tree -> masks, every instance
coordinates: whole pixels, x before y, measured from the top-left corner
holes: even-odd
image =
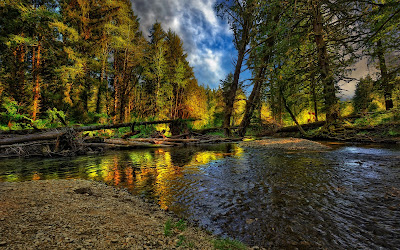
[[[216,8],[220,16],[227,19],[234,34],[234,43],[238,52],[238,56],[235,65],[235,69],[233,75],[233,80],[227,95],[227,101],[225,106],[223,127],[227,136],[231,136],[230,125],[231,119],[236,92],[239,85],[239,81],[242,65],[246,55],[246,50],[252,34],[256,19],[258,2],[254,0],[245,1],[233,0],[228,0],[217,5]]]
[[[395,88],[395,77],[400,71],[398,56],[400,49],[398,41],[400,37],[399,35],[400,9],[398,1],[389,0],[387,1],[365,2],[359,3],[362,8],[369,9],[367,13],[361,20],[360,28],[364,31],[365,35],[363,36],[362,45],[364,46],[365,52],[371,56],[372,60],[377,60],[377,62],[380,73],[379,87],[384,93],[386,110],[390,110],[394,107],[392,95]]]
[[[356,84],[355,94],[353,98],[353,105],[356,112],[366,112],[368,108],[368,107],[372,101],[372,94],[374,90],[374,86],[373,88],[374,83],[371,77],[369,75],[365,78],[363,78]]]

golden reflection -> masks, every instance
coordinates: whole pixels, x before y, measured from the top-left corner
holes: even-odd
[[[126,183],[128,187],[128,188],[132,190],[134,187],[134,181],[133,168],[131,167],[129,167],[125,169]]]
[[[175,154],[181,150],[188,150],[184,148],[175,150],[164,149],[137,151],[132,151],[127,153],[111,155],[102,157],[93,161],[85,162],[85,167],[77,166],[77,172],[63,173],[58,177],[58,173],[43,173],[33,172],[28,178],[33,180],[46,179],[56,179],[60,178],[71,179],[82,178],[87,179],[100,180],[115,185],[122,185],[134,192],[144,192],[145,195],[149,192],[159,199],[159,204],[164,210],[174,203],[174,197],[179,197],[178,193],[186,188],[187,182],[183,181],[184,175],[188,175],[202,171],[199,166],[204,165],[227,156],[235,156],[243,154],[243,149],[235,145],[229,147],[229,153],[225,153],[220,151],[206,151],[194,152],[189,149],[185,155]],[[15,181],[22,180],[23,176],[11,174],[5,177],[7,181]]]
[[[136,185],[139,187],[145,187],[152,184],[153,191],[159,200],[159,204],[162,209],[168,209],[168,206],[174,202],[174,197],[177,197],[176,192],[185,188],[185,182],[179,181],[184,175],[184,170],[190,167],[191,172],[198,172],[201,170],[197,167],[222,158],[227,156],[240,155],[243,153],[243,149],[235,145],[230,153],[225,153],[213,151],[198,152],[193,155],[189,161],[189,163],[181,167],[174,164],[171,152],[163,149],[157,149],[154,153],[154,158],[149,157],[147,162],[144,162],[142,157],[135,156],[136,160],[138,158],[142,159],[140,171],[136,171]]]
[[[119,184],[121,180],[121,174],[119,170],[118,158],[116,157],[114,157],[114,165],[113,169],[114,173],[114,185],[119,185]]]

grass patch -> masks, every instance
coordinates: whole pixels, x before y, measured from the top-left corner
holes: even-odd
[[[226,239],[217,239],[219,240],[214,240],[213,244],[215,249],[222,250],[242,250],[246,249],[246,246],[242,243],[236,240]]]
[[[182,219],[175,223],[172,222],[170,218],[165,224],[164,227],[164,235],[167,236],[171,236],[177,233],[178,232],[183,232],[186,228],[186,222]]]
[[[164,224],[164,235],[170,237],[177,235],[176,247],[178,248],[180,247],[193,249],[195,248],[195,244],[187,239],[182,233],[182,232],[186,230],[187,226],[185,221],[182,219],[175,223],[170,219]]]
[[[178,241],[176,245],[176,247],[178,247],[183,246],[186,240],[185,236],[181,235],[178,235]]]

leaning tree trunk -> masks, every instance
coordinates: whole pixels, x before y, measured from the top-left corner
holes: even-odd
[[[294,114],[291,110],[286,101],[286,98],[284,96],[283,91],[281,88],[280,91],[282,98],[284,106],[287,111],[291,117],[292,119],[295,123],[298,129],[304,137],[306,134],[304,130],[298,122]]]
[[[313,22],[313,29],[315,36],[315,41],[317,49],[319,69],[324,89],[324,93],[326,116],[326,121],[328,124],[336,121],[339,117],[339,111],[338,100],[336,96],[336,90],[334,80],[331,73],[330,68],[327,47],[324,38],[323,22],[323,18],[319,1],[318,0],[313,3],[314,4],[313,9],[314,13]]]
[[[230,123],[233,110],[234,103],[239,83],[239,79],[244,58],[247,45],[249,41],[249,24],[246,20],[243,26],[243,33],[241,39],[241,43],[238,47],[238,60],[237,60],[233,77],[233,81],[230,87],[227,95],[225,108],[224,111],[225,114],[224,119],[223,127],[225,131],[225,136],[231,136]]]
[[[253,89],[246,103],[244,116],[239,127],[239,131],[238,132],[241,137],[245,136],[246,132],[247,129],[250,124],[252,116],[257,103],[258,104],[259,103],[261,91],[265,73],[266,65],[260,67],[257,77],[254,84]]]
[[[378,54],[379,64],[381,75],[381,80],[384,93],[385,103],[386,110],[389,110],[393,108],[393,102],[392,98],[393,84],[390,83],[389,75],[387,69],[384,53],[381,40],[378,40],[376,46],[377,44],[377,50]]]

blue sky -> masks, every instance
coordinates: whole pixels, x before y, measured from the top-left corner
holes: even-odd
[[[133,0],[132,7],[135,13],[140,19],[141,28],[145,36],[149,35],[148,29],[157,21],[162,23],[163,28],[166,30],[170,29],[176,32],[182,39],[184,43],[184,47],[188,55],[188,60],[194,71],[199,84],[207,85],[213,88],[217,88],[221,79],[225,78],[227,74],[233,70],[233,62],[237,54],[232,42],[232,33],[229,28],[229,25],[218,17],[214,9],[216,0]]]
[[[233,63],[237,56],[237,53],[232,42],[232,34],[227,23],[219,18],[214,8],[217,0],[132,0],[132,7],[135,13],[140,19],[141,28],[145,36],[149,36],[149,30],[156,21],[161,22],[164,29],[166,30],[170,29],[176,32],[182,39],[184,43],[184,47],[188,55],[188,60],[190,64],[194,69],[195,75],[199,83],[213,88],[217,88],[221,80],[225,78],[228,73],[233,71]],[[339,86],[343,89],[339,95],[343,99],[353,96],[357,80],[350,83],[339,82]],[[350,76],[358,79],[365,76],[370,70],[367,65],[367,61],[363,60],[355,65],[356,69]],[[245,79],[250,77],[248,72],[243,74],[240,78]]]

